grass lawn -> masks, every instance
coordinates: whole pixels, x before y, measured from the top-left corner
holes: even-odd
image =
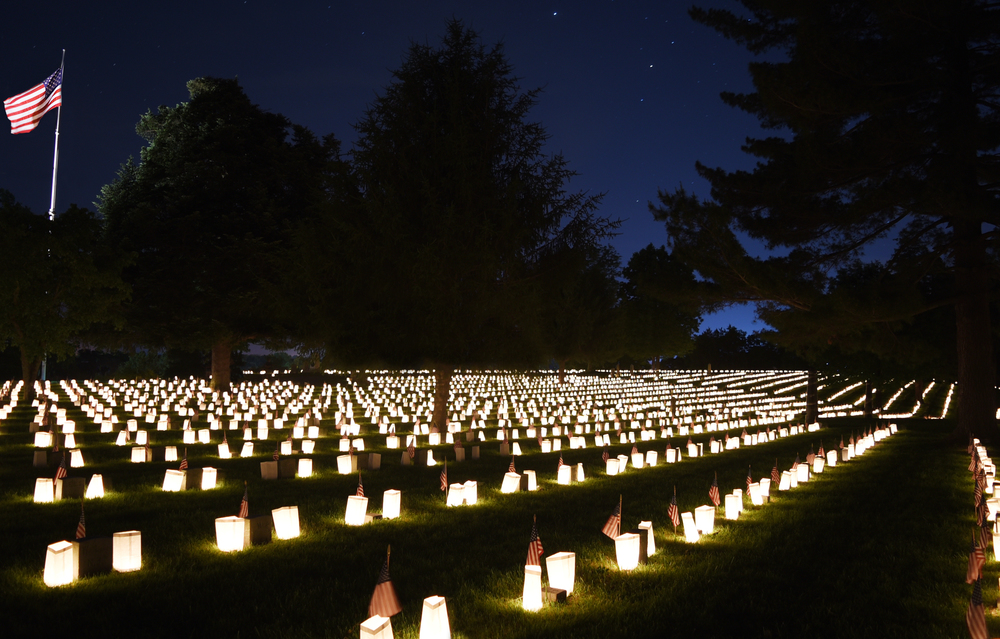
[[[448,464],[449,482],[478,481],[479,505],[446,509],[437,468],[399,466],[399,452],[378,448],[384,438],[370,439],[383,454],[383,469],[362,473],[370,511],[379,511],[384,489],[402,490],[402,516],[352,528],[343,524],[347,497],[355,492],[358,476],[336,473],[336,437],[318,441],[313,477],[264,481],[258,469],[274,448],[263,442],[254,458],[219,460],[212,446],[190,446],[190,467],[219,466],[225,476],[217,490],[166,494],[160,488],[165,470],[177,462],[128,463],[127,449],[113,446],[113,437],[85,429],[76,439],[91,461],[70,475],[104,474],[113,488],[105,498],[85,501],[88,536],[105,536],[129,528],[142,531],[143,566],[140,572],[89,577],[67,587],[47,588],[41,580],[47,544],[74,537],[80,501],[32,504],[34,478],[54,474],[31,466],[30,408],[20,408],[0,429],[0,607],[6,611],[0,637],[22,637],[71,632],[80,637],[357,637],[388,545],[392,546],[391,575],[404,610],[391,620],[396,637],[418,637],[422,599],[432,595],[445,596],[454,637],[967,637],[964,614],[973,588],[963,582],[973,525],[972,481],[964,448],[949,441],[949,420],[898,420],[900,432],[849,463],[832,468],[787,493],[772,488],[772,503],[747,509],[737,521],[725,521],[719,508],[715,533],[692,545],[672,529],[667,512],[674,487],[681,512],[708,503],[708,490],[716,471],[722,495],[745,485],[748,464],[755,480],[769,475],[776,458],[781,471],[822,443],[827,449],[869,425],[861,419],[824,419],[824,429],[675,464],[663,464],[663,440],[636,444],[640,451],[659,450],[659,466],[606,477],[598,448],[562,451],[566,464],[584,463],[588,480],[568,487],[555,484],[558,453],[541,454],[530,439],[516,466],[538,472],[538,492],[501,494],[498,486],[511,458],[499,455],[497,441],[482,443],[482,459]],[[546,555],[561,551],[576,552],[576,592],[566,605],[549,604],[534,614],[520,609],[524,564],[534,515]],[[247,479],[251,517],[281,506],[298,505],[303,536],[226,554],[215,547],[214,518],[237,513]],[[635,571],[618,570],[613,542],[599,531],[622,496],[623,531],[652,520],[658,552]],[[996,605],[998,568],[990,549],[983,584],[987,607]],[[1000,634],[1000,619],[988,612],[988,626]],[[631,445],[614,445],[611,454],[628,453]],[[452,449],[445,444],[434,451],[438,459]],[[238,452],[238,440],[230,432],[230,446]],[[709,432],[691,438],[707,442]],[[688,438],[673,437],[675,448]]]

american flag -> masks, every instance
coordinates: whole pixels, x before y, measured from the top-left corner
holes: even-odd
[[[968,470],[975,473],[977,464],[976,461],[976,451],[972,451],[974,452],[970,456],[970,464]]]
[[[565,465],[563,461],[563,457],[561,453],[560,454],[558,462],[557,469],[557,470],[560,469]]]
[[[247,483],[245,480],[245,489],[244,493],[239,510],[238,517],[243,518],[248,518],[248,491]]]
[[[508,470],[508,472],[515,473],[516,473],[515,462],[514,456],[512,456],[511,459]]]
[[[980,537],[979,546],[985,550],[992,543],[993,537],[993,526],[987,521],[983,521],[980,527]]]
[[[800,463],[800,461],[798,453],[797,453],[795,461],[793,464],[792,469],[793,471],[796,470]]]
[[[718,507],[721,502],[718,484],[717,483],[717,474],[713,479],[712,485],[709,490],[709,495],[710,499],[714,506]]]
[[[29,132],[37,126],[42,116],[51,109],[61,106],[61,87],[63,75],[63,69],[59,68],[43,82],[22,93],[4,100],[4,107],[11,124],[11,133],[16,134]]]
[[[272,457],[274,461],[278,461],[280,456],[280,444],[276,443],[276,447],[273,453]]]
[[[749,464],[748,466],[748,473],[746,479],[746,489],[749,493],[749,489],[752,482],[751,468]]]
[[[447,491],[448,485],[447,460],[445,460],[445,465],[440,475],[440,491]]]
[[[385,617],[390,617],[402,611],[401,606],[389,575],[389,553],[387,550],[387,556],[379,575],[369,606],[368,612],[369,616],[379,615]]]
[[[844,448],[844,442],[842,434],[840,440],[839,448],[842,449]]]
[[[638,453],[637,448],[634,444],[631,451],[631,455],[634,455]]]
[[[359,482],[356,493],[356,496],[363,497],[365,496],[361,474],[359,471]]]
[[[777,458],[771,472],[771,479],[772,483],[776,484],[780,484],[780,475],[778,469],[777,462]]]
[[[974,504],[978,504],[983,492],[982,486],[979,480],[979,473],[976,473],[976,478],[974,484]]]
[[[680,517],[679,510],[677,505],[676,496],[676,487],[674,487],[674,493],[672,497],[668,511],[668,515],[670,518],[675,529],[679,525],[680,521]]]
[[[986,626],[985,613],[982,598],[981,580],[976,579],[972,597],[967,611],[966,618],[967,625],[970,633],[971,639],[989,639],[989,634]]]
[[[76,531],[76,539],[81,539],[86,538],[86,529],[84,509],[84,505],[81,499],[81,514]]]
[[[602,456],[602,461],[606,463],[608,461],[609,457],[609,453],[606,447],[603,449]],[[668,450],[669,448],[669,443],[668,445]]]
[[[979,503],[976,509],[977,517],[977,524],[982,525],[987,520],[988,510],[984,494],[980,499]]]
[[[187,449],[185,447],[184,455],[180,463],[180,467],[179,468],[180,470],[184,470],[188,469]]]
[[[613,512],[604,525],[601,532],[612,539],[613,539],[619,536],[621,519],[621,499]]]
[[[540,566],[540,559],[544,551],[537,530],[537,522],[533,519],[533,523],[526,561],[526,565]]]
[[[66,455],[64,450],[62,459],[56,473],[55,479],[62,479],[66,477],[68,473],[67,469],[66,460]]]
[[[125,438],[126,442],[130,442],[131,438],[131,435],[129,430],[126,426],[125,431]]]
[[[408,456],[412,459],[415,457],[415,446],[413,440],[411,440],[408,446],[407,451]]]
[[[979,579],[981,574],[981,570],[986,561],[984,551],[975,542],[975,534],[973,537],[968,563],[966,582],[971,584]]]

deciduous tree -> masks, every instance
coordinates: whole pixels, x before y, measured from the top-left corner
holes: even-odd
[[[693,337],[700,323],[698,310],[701,302],[700,287],[690,267],[677,260],[662,246],[657,248],[651,244],[632,255],[623,271],[624,280],[620,292],[622,351],[632,359],[651,360],[658,364],[662,359],[687,354],[694,346]]]
[[[309,131],[252,103],[236,80],[201,78],[188,82],[190,101],[143,115],[135,129],[146,141],[139,163],[126,162],[116,180],[102,189],[100,205],[112,244],[136,256],[125,275],[133,288],[133,299],[127,313],[132,342],[148,346],[212,351],[212,387],[227,391],[230,380],[230,355],[235,348],[248,341],[282,338],[289,329],[279,318],[281,270],[295,267],[278,256],[294,225],[302,221],[324,197],[324,175],[338,155],[338,143],[331,137],[319,141]]]
[[[102,241],[102,223],[92,212],[74,205],[50,221],[47,215],[37,215],[17,202],[10,192],[0,189],[0,276],[4,280],[0,290],[0,344],[9,344],[20,349],[22,376],[28,398],[34,397],[34,386],[43,357],[50,356],[61,359],[73,354],[81,345],[85,331],[98,322],[111,326],[120,322],[119,310],[128,293],[120,277],[123,260],[107,251]]]

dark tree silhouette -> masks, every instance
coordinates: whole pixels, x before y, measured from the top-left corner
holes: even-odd
[[[573,174],[562,155],[545,155],[545,128],[528,119],[539,90],[522,91],[500,44],[486,48],[477,33],[451,20],[439,45],[412,43],[402,65],[356,126],[359,136],[352,156],[357,200],[318,234],[337,243],[333,252],[314,245],[325,278],[314,290],[325,291],[325,311],[332,319],[329,354],[348,362],[369,363],[377,361],[396,366],[427,366],[436,375],[435,428],[443,428],[451,376],[456,367],[535,365],[544,354],[531,301],[537,298],[537,263],[546,248],[560,241],[579,246],[610,231],[614,225],[594,214],[599,197],[564,190]]]
[[[305,218],[322,195],[324,174],[339,151],[335,139],[318,140],[304,128],[292,126],[283,116],[266,112],[249,100],[236,80],[201,78],[189,82],[190,101],[143,115],[135,129],[147,141],[137,165],[130,160],[122,167],[116,180],[101,190],[100,202],[111,244],[136,256],[125,277],[134,290],[132,304],[126,309],[130,341],[149,347],[212,351],[212,386],[219,391],[229,389],[231,352],[249,340],[281,337],[288,328],[279,321],[280,298],[273,294],[283,270],[291,267],[277,256],[293,225]]]
[[[993,348],[989,302],[997,276],[988,252],[996,248],[1000,118],[996,117],[1000,87],[1000,11],[994,4],[978,0],[903,4],[867,1],[788,3],[775,0],[746,1],[747,16],[719,10],[692,9],[692,17],[756,52],[773,54],[749,66],[756,91],[748,95],[723,94],[724,101],[758,117],[763,127],[776,132],[773,137],[747,140],[744,149],[758,160],[755,170],[730,172],[699,165],[698,170],[712,185],[712,201],[699,201],[682,190],[661,194],[656,216],[665,221],[675,251],[721,288],[723,299],[761,302],[764,320],[785,313],[813,326],[817,340],[830,340],[830,332],[853,333],[855,326],[906,320],[946,304],[954,309],[957,359],[959,431],[991,439],[996,437]],[[892,232],[898,245],[888,264],[892,289],[881,304],[831,303],[827,296],[837,269]],[[788,256],[756,260],[743,249],[737,231],[760,240],[771,248],[790,247]],[[949,294],[927,298],[919,288],[923,279],[946,274]]]

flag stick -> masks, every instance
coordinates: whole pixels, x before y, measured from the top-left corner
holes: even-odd
[[[675,524],[673,518],[671,518],[671,520],[673,527],[674,534],[676,534],[676,522]],[[675,502],[676,500],[676,486],[673,487],[674,491],[673,493],[674,499]],[[679,512],[679,508],[678,506],[678,510]]]

